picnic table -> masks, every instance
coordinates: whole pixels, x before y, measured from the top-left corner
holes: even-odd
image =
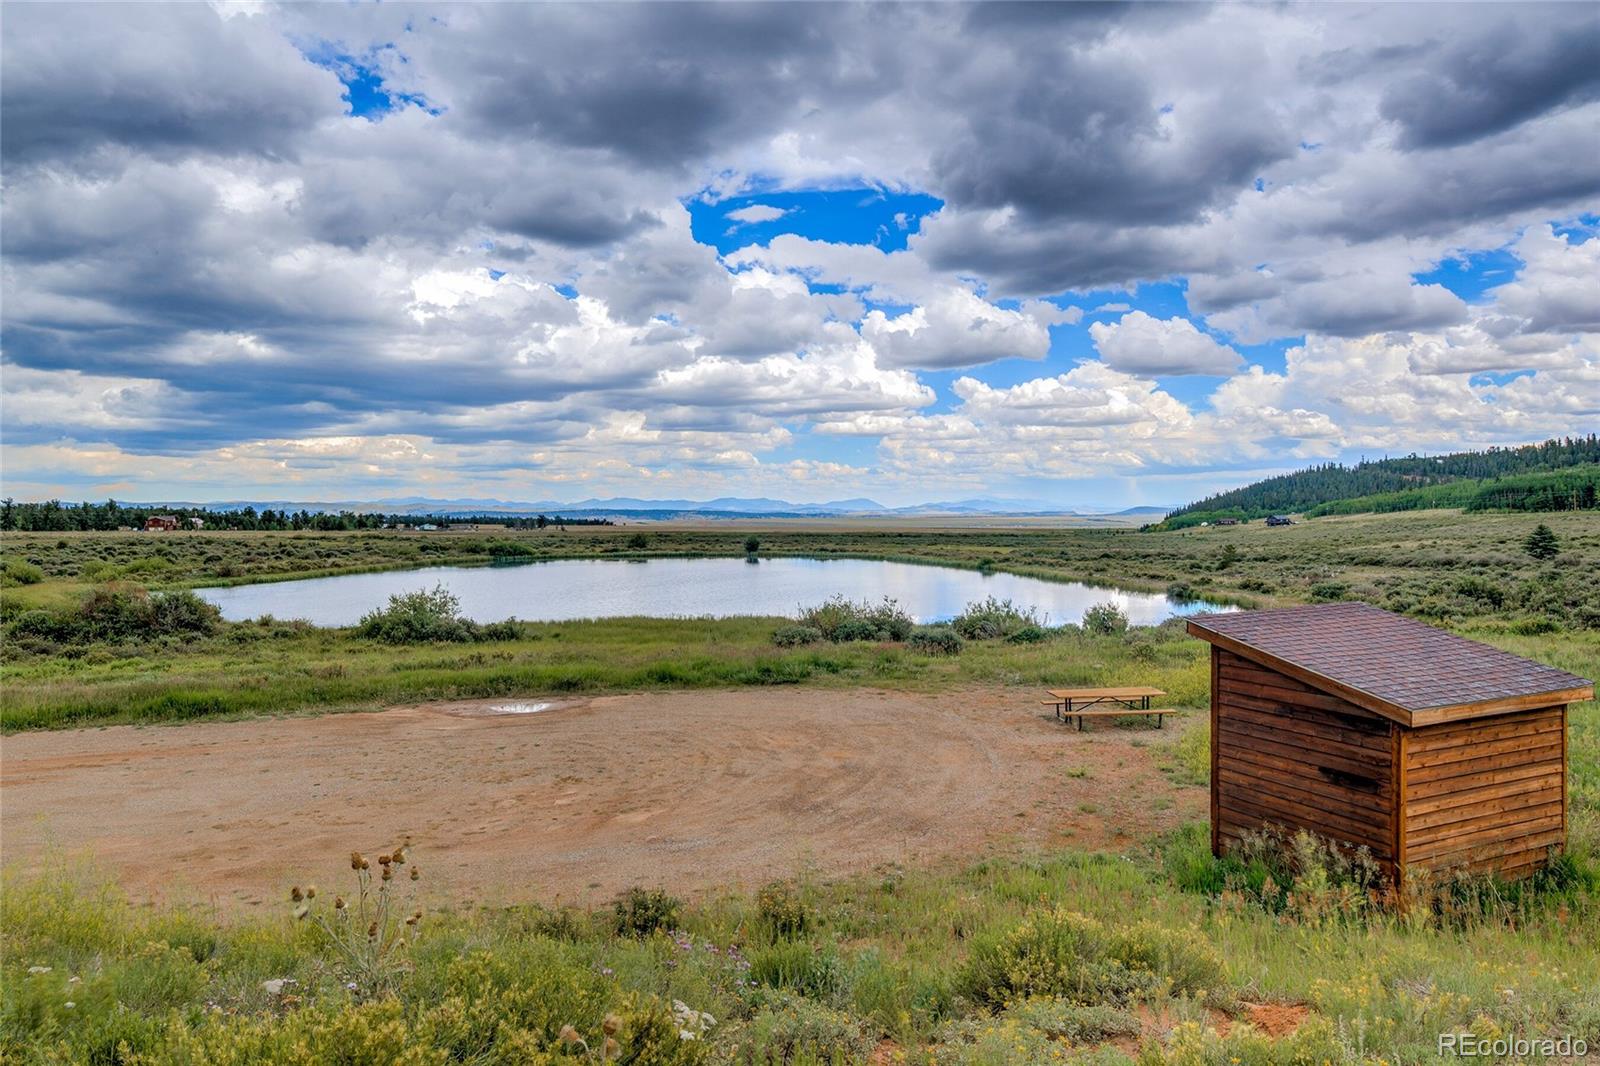
[[[1083,730],[1084,717],[1112,717],[1133,714],[1156,715],[1158,728],[1162,726],[1165,715],[1177,712],[1165,708],[1151,709],[1151,698],[1166,695],[1164,690],[1146,686],[1121,687],[1061,689],[1046,690],[1051,698],[1041,702],[1053,706],[1056,717],[1063,721],[1071,721],[1076,717],[1078,730]]]

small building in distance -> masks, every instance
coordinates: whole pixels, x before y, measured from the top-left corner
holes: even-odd
[[[147,531],[176,531],[179,527],[179,520],[176,516],[168,515],[157,515],[148,517],[143,528]]]
[[[1289,526],[1294,524],[1293,520],[1289,517],[1284,515],[1273,515],[1266,518],[1265,523],[1268,526]]]
[[[1365,604],[1339,603],[1269,610],[1198,615],[1187,622],[1189,633],[1211,643],[1211,819],[1213,852],[1221,856],[1249,833],[1270,826],[1309,831],[1350,848],[1365,847],[1390,876],[1400,880],[1412,869],[1461,869],[1515,877],[1534,872],[1566,839],[1566,705],[1594,697],[1593,682]]]
[[[187,520],[190,526],[195,529],[203,529],[205,525],[204,519],[197,517],[191,517]]]
[[[1218,518],[1215,523],[1218,526],[1234,526],[1240,523],[1240,519],[1230,518]]]

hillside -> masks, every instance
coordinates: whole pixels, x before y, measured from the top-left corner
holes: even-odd
[[[1468,510],[1585,510],[1595,508],[1600,476],[1600,438],[1592,434],[1519,447],[1365,461],[1351,466],[1327,464],[1267,479],[1180,507],[1171,513],[1166,524],[1172,529],[1222,517],[1258,518],[1277,513],[1329,514],[1421,509],[1431,507],[1461,507]]]

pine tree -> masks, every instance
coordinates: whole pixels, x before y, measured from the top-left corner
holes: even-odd
[[[1539,523],[1523,542],[1524,549],[1532,558],[1544,560],[1552,558],[1560,552],[1557,537],[1547,524]]]

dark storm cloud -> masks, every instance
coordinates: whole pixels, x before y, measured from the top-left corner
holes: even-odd
[[[733,291],[714,250],[688,240],[677,201],[726,180],[731,188],[868,184],[932,191],[947,202],[909,243],[918,267],[967,276],[992,295],[1044,295],[1194,274],[1197,310],[1272,302],[1275,329],[1349,334],[1455,323],[1462,307],[1432,291],[1364,290],[1312,270],[1266,282],[1251,271],[1283,248],[1310,260],[1404,237],[1448,242],[1466,226],[1520,226],[1529,211],[1570,211],[1600,195],[1595,139],[1597,19],[1591,8],[1558,7],[1510,20],[1500,7],[1465,8],[1418,28],[1410,8],[1318,8],[1315,31],[1294,22],[1305,9],[1145,5],[717,5],[298,6],[224,19],[206,5],[8,5],[0,32],[5,356],[16,367],[163,383],[169,418],[84,431],[152,450],[334,432],[427,433],[449,441],[567,439],[617,410],[651,410],[671,429],[757,433],[777,411],[894,409],[906,396],[872,378],[871,353],[829,385],[739,384],[746,363],[808,350],[841,326],[803,292]],[[438,105],[352,119],[339,80],[295,47],[326,42],[341,54],[381,56],[390,89]],[[458,287],[515,262],[530,291],[425,299],[431,273]],[[714,357],[739,365],[658,388],[657,373]],[[1334,37],[1325,54],[1275,71],[1277,50]],[[509,404],[566,405],[499,421],[484,413]],[[1208,34],[1215,54],[1177,56],[1189,34]],[[573,284],[595,316],[547,286]]]
[[[571,248],[588,248],[611,244],[651,226],[659,224],[659,218],[648,211],[620,209],[615,201],[589,195],[581,188],[522,188],[504,195],[486,214],[485,221],[500,231]]]
[[[606,149],[639,164],[656,167],[689,165],[737,140],[769,130],[809,95],[828,92],[836,77],[834,61],[846,39],[837,31],[860,13],[834,4],[646,4],[633,8],[556,5],[494,5],[452,12],[453,26],[470,26],[470,36],[431,35],[428,54],[454,86],[449,103],[470,126],[492,136],[529,137],[568,147]],[[860,91],[890,72],[882,70],[851,81]]]
[[[221,19],[205,4],[131,5],[127,4],[20,4],[7,7],[0,57],[0,94],[5,102],[0,147],[7,169],[60,157],[78,157],[108,145],[144,152],[203,152],[293,155],[297,137],[318,121],[342,113],[341,85],[331,73],[309,65],[282,35],[255,18]]]
[[[1436,57],[1424,58],[1422,71],[1401,77],[1384,92],[1380,112],[1403,127],[1402,144],[1409,149],[1428,149],[1465,144],[1506,130],[1558,107],[1600,99],[1600,17],[1590,5],[1567,6],[1531,5],[1462,41],[1439,45]]]

